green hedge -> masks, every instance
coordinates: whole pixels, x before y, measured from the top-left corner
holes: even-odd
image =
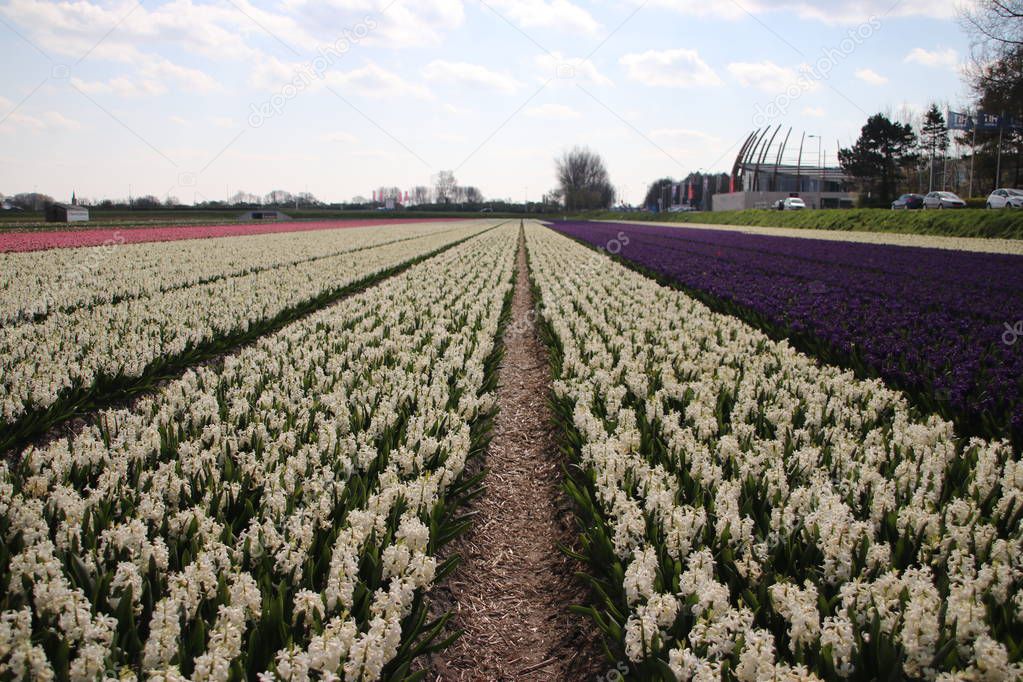
[[[587,219],[626,220],[797,228],[843,231],[861,231],[990,238],[1023,239],[1023,211],[1011,210],[964,210],[894,211],[883,209],[850,209],[846,210],[818,210],[796,211],[756,210],[655,214],[643,213],[593,212],[580,216]]]

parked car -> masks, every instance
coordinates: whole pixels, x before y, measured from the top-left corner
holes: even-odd
[[[924,202],[924,196],[919,194],[903,194],[891,204],[891,210],[913,210],[923,208]]]
[[[944,191],[935,191],[927,194],[923,200],[923,209],[965,208],[966,202],[953,193]]]
[[[480,213],[490,213],[494,210],[490,207],[485,207],[480,210]]]
[[[990,209],[997,208],[1023,208],[1023,191],[1016,189],[1004,188],[1006,189],[997,189],[992,192],[987,199],[986,207]]]
[[[787,197],[782,202],[782,210],[792,211],[793,210],[801,210],[806,209],[806,205],[803,199],[796,197]]]

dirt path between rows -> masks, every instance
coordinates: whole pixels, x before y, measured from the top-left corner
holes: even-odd
[[[463,561],[457,571],[431,594],[438,607],[454,611],[451,627],[465,632],[449,649],[431,657],[429,679],[441,681],[590,680],[608,668],[599,649],[599,634],[586,618],[568,612],[568,605],[586,603],[588,594],[573,575],[581,567],[558,550],[558,544],[575,545],[570,503],[560,488],[562,458],[556,446],[551,413],[547,403],[550,377],[547,353],[532,323],[533,298],[530,289],[524,244],[520,240],[511,321],[505,336],[506,354],[499,373],[498,405],[500,410],[486,460],[485,492],[468,507],[475,515],[471,531],[454,542],[449,552],[460,554]]]

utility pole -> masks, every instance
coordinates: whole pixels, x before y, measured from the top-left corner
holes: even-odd
[[[976,119],[973,123],[971,155],[970,174],[970,186],[969,195],[972,199],[974,190],[974,169],[976,153],[976,134],[977,126]]]
[[[1001,187],[1001,169],[1002,151],[1003,133],[1004,125],[1003,127],[1004,112],[999,119],[999,127],[998,148],[996,170],[996,174],[995,189]]]
[[[820,209],[823,196],[823,191],[824,171],[822,153],[822,135],[811,134],[806,136],[809,138],[814,138],[818,139],[818,167],[819,171],[818,186],[818,197],[817,208]]]
[[[932,138],[930,149],[929,162],[929,181],[928,192],[933,191],[934,159],[934,152],[935,144]]]

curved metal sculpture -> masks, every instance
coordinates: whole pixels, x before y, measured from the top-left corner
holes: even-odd
[[[781,128],[780,123],[775,129],[768,142],[764,146],[755,166],[753,184],[753,191],[760,191],[760,169],[767,157],[767,155],[774,140]]]
[[[778,180],[779,170],[781,166],[782,157],[792,131],[792,127],[790,127],[787,132],[784,140],[778,149],[778,153],[775,162],[775,166],[769,187],[769,191],[777,191],[778,187]]]
[[[807,134],[800,132],[798,148],[794,141],[795,128],[790,126],[781,136],[783,126],[779,124],[756,129],[747,136],[741,145],[732,167],[732,179],[735,192],[767,191],[772,192],[799,192],[810,191],[804,185],[815,177],[819,177],[822,189],[813,191],[839,191],[845,181],[845,175],[840,167],[814,166],[814,175],[804,174],[803,156]]]
[[[736,188],[742,188],[741,179],[743,171],[743,162],[752,142],[761,130],[757,129],[749,134],[741,146],[734,163],[731,174],[731,182],[732,192]]]

